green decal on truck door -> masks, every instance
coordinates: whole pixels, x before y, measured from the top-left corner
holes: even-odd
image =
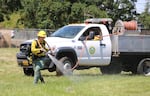
[[[95,47],[91,46],[89,49],[89,53],[91,54],[94,54],[95,52]]]

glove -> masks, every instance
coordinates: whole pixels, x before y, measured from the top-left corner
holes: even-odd
[[[49,52],[47,52],[46,51],[45,56],[48,56]]]
[[[39,50],[42,52],[46,52],[46,50],[42,48]]]
[[[48,54],[52,55],[53,56],[55,55],[50,51],[48,51],[48,53],[47,51],[45,55],[48,56]]]

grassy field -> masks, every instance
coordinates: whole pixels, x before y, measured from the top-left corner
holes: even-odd
[[[47,83],[43,84],[40,83],[36,85],[33,84],[33,77],[29,77],[24,75],[21,68],[17,65],[16,58],[16,53],[20,50],[16,48],[0,48],[0,55],[1,53],[0,60],[0,96],[150,96],[150,77],[139,76],[137,75],[132,75],[129,73],[123,73],[119,75],[104,75],[100,74],[100,72],[98,68],[91,68],[93,69],[78,71],[76,69],[73,76],[67,76],[59,77],[55,76],[55,72],[50,74],[47,70],[43,70],[42,73],[46,82]]]

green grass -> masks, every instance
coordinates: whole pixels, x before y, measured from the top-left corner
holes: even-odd
[[[73,76],[65,76],[59,77],[55,76],[55,72],[51,73],[50,74],[47,70],[43,70],[42,73],[46,82],[46,84],[42,84],[40,83],[36,85],[33,84],[33,77],[29,77],[24,75],[21,68],[17,65],[16,58],[16,53],[20,50],[16,48],[0,48],[0,54],[1,52],[0,61],[0,95],[3,96],[149,96],[150,94],[150,90],[149,92],[150,86],[150,77],[141,76],[137,75],[132,75],[129,73],[123,73],[119,75],[101,75],[98,68],[94,68],[87,70],[81,70],[79,71],[75,70]]]

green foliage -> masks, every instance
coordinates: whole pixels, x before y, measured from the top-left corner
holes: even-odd
[[[21,5],[20,0],[0,0],[0,22],[4,21],[5,19],[9,20],[10,19],[9,16],[11,14],[15,11],[18,11],[21,7]]]
[[[60,27],[69,23],[82,22],[87,18],[108,18],[106,17],[112,18],[114,22],[118,20],[118,19],[125,20],[132,20],[136,18],[136,15],[134,3],[135,0],[1,0],[0,3],[0,22],[4,21],[5,20],[9,20],[10,18],[10,14],[11,14],[16,11],[19,11],[21,16],[18,20],[17,24],[25,25],[23,26],[26,28],[49,28],[56,29]]]
[[[71,13],[69,17],[70,17],[69,20],[70,23],[74,23],[78,22],[83,21],[84,17],[84,12],[85,4],[78,3],[74,3],[71,8]]]
[[[0,27],[3,28],[24,28],[24,25],[23,24],[19,24],[18,21],[19,18],[20,20],[20,13],[18,12],[14,12],[10,15],[9,16],[10,19],[8,21],[7,18],[4,22],[0,22]]]
[[[148,2],[146,5],[145,11],[139,16],[139,21],[143,24],[145,29],[150,29],[150,21],[149,23],[150,19],[150,12],[149,11],[150,7],[150,3]]]
[[[67,21],[68,23],[68,8],[70,5],[70,3],[68,2],[60,3],[62,2],[53,2],[50,0],[46,1],[48,0],[39,0],[38,2],[34,2],[38,0],[33,1],[35,0],[30,1],[32,0],[24,0],[26,1],[22,1],[22,6],[23,4],[24,8],[21,14],[21,18],[19,22],[22,22],[26,27],[33,28],[57,28],[61,26],[66,24]]]
[[[102,0],[103,2],[101,6],[100,5],[101,9],[106,10],[107,13],[109,17],[113,19],[114,21],[114,22],[118,20],[118,19],[125,20],[131,20],[135,19],[134,10],[135,9],[133,4],[134,3],[129,0],[114,0],[116,1],[110,0],[112,1],[108,0]]]
[[[82,22],[87,18],[105,18],[109,17],[113,19],[114,21],[114,22],[119,19],[124,20],[130,20],[134,18],[134,16],[130,10],[133,9],[134,9],[134,7],[131,1],[127,0],[121,0],[123,1],[115,0],[117,1],[109,0],[70,0],[46,0],[24,0],[22,1],[23,11],[24,11],[21,16],[21,20],[20,21],[27,27],[32,28],[58,28],[69,23]]]
[[[150,13],[147,13],[145,12],[141,14],[139,18],[139,19],[144,26],[145,29],[150,29],[150,21],[149,23],[150,19]]]
[[[91,15],[86,17],[89,18],[96,18],[100,17],[103,18],[107,18],[108,16],[106,12],[98,9],[99,8],[93,5],[88,6],[85,10],[87,11],[84,13]]]
[[[39,2],[38,1],[40,0],[36,1],[38,0],[23,0],[22,3],[23,8],[24,8],[21,12],[21,19],[19,21],[24,24],[24,25],[29,27],[29,29],[31,25],[32,26],[36,28],[37,21],[36,18],[36,14],[37,16],[36,12],[38,11]]]
[[[69,2],[68,0],[60,1],[59,2],[56,0],[50,1],[52,0],[38,0],[38,2],[35,0],[23,0],[22,3],[23,8],[21,15],[21,19],[18,21],[22,23],[27,27],[32,28],[54,28],[52,29],[58,28],[69,23],[83,22],[86,18],[93,17],[99,18],[102,17],[108,17],[106,12],[101,10],[97,7],[94,5],[92,1],[77,1],[76,0],[72,1]],[[93,2],[97,4],[98,1]]]
[[[50,16],[50,20],[54,23],[51,24],[53,25],[49,27],[53,28],[51,27],[55,28],[58,28],[62,26],[67,24],[68,22],[69,24],[69,12],[70,8],[69,10],[70,6],[70,3],[68,2],[53,2],[52,5],[51,5],[49,10],[51,11],[50,14],[51,12]]]

